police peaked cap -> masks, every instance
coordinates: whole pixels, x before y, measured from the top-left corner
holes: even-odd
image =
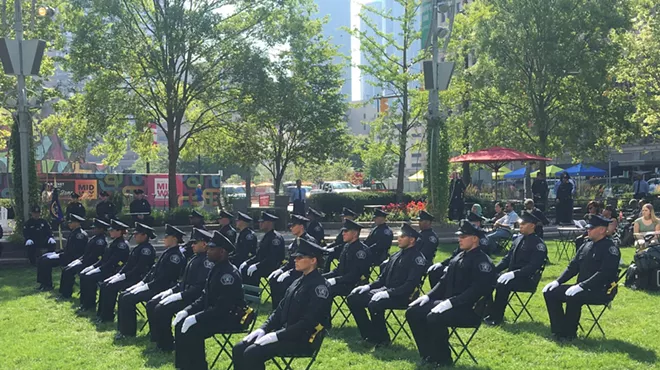
[[[207,242],[211,241],[213,235],[209,232],[208,231],[196,228],[193,228],[192,236],[191,237],[191,241],[195,242],[196,241],[203,241]]]
[[[300,225],[307,226],[307,224],[310,220],[307,218],[303,216],[294,214],[294,215],[291,216],[291,221],[289,225],[289,226],[296,225]]]
[[[234,215],[224,210],[223,210],[219,213],[218,217],[219,219],[224,218],[233,219],[234,217]]]
[[[173,236],[177,237],[178,241],[182,244],[183,240],[185,233],[181,230],[180,229],[169,224],[166,224],[166,228],[165,233],[166,236]]]
[[[30,212],[33,213],[40,213],[41,211],[40,207],[38,206],[32,206]]]
[[[434,216],[424,210],[421,210],[419,213],[417,220],[421,221],[424,220],[428,221],[432,221],[434,220]]]
[[[356,222],[348,219],[344,221],[343,225],[343,229],[346,230],[355,230],[360,231],[362,228],[362,226]]]
[[[189,217],[192,218],[196,217],[198,218],[202,218],[203,220],[204,216],[201,213],[196,210],[193,210],[190,215]]]
[[[541,222],[542,221],[531,212],[527,211],[523,211],[520,217],[522,221],[523,222],[537,224]]]
[[[390,214],[380,209],[376,209],[373,216],[374,218],[379,217],[386,217]]]
[[[461,220],[461,223],[459,229],[455,234],[460,236],[461,235],[476,236],[480,238],[480,239],[485,237],[485,233],[482,229],[475,226],[467,220]]]
[[[71,197],[75,199],[80,197],[80,195],[74,192],[73,192],[71,196]]]
[[[611,221],[611,220],[608,219],[600,215],[591,215],[589,219],[589,223],[585,227],[589,229],[597,227],[607,227]]]
[[[293,257],[305,257],[303,256],[320,258],[324,255],[325,251],[322,247],[314,243],[300,237],[298,247],[296,251],[290,255]]]
[[[248,215],[242,212],[238,211],[237,214],[237,220],[241,220],[245,222],[249,223],[253,222],[253,219]]]
[[[138,195],[139,194],[144,194],[144,191],[141,189],[135,189],[134,192],[134,194]]]
[[[93,226],[96,228],[101,228],[107,230],[109,227],[110,229],[110,224],[100,219],[94,219],[93,222]]]
[[[235,248],[234,244],[221,233],[217,231],[214,231],[211,241],[208,245],[209,248],[223,248],[229,253],[234,252]]]
[[[345,207],[343,207],[341,216],[348,216],[357,217],[358,215],[357,213],[350,209]]]
[[[109,193],[108,192],[104,190],[105,191],[101,191],[99,195],[102,196],[109,196]]]
[[[69,213],[67,216],[67,221],[70,222],[79,222],[81,223],[86,221],[86,219],[85,218],[73,213]]]
[[[142,223],[136,222],[135,225],[135,232],[138,233],[146,234],[150,239],[152,239],[156,238],[155,230],[151,227]]]
[[[323,213],[316,210],[312,208],[309,208],[307,214],[308,215],[312,214],[313,215],[320,218],[324,217],[324,215]]]
[[[110,222],[110,226],[109,230],[121,230],[123,231],[129,229],[129,226],[118,220],[114,219],[113,218]]]
[[[262,212],[260,217],[259,222],[269,221],[274,222],[280,219],[276,216],[266,212]]]
[[[401,236],[413,237],[414,238],[419,238],[420,236],[419,232],[413,228],[410,224],[406,223],[404,223],[401,228],[400,233]]]

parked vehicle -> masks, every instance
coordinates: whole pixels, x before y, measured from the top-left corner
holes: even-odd
[[[246,196],[246,190],[244,186],[242,185],[232,185],[226,184],[228,185],[222,185],[221,190],[222,196],[229,199],[232,198],[245,198]]]
[[[327,182],[323,182],[319,189],[312,190],[309,194],[328,193],[343,193],[356,192],[360,192],[360,190],[349,182],[347,181],[331,181]]]

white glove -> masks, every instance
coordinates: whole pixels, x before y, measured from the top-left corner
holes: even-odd
[[[195,314],[194,315],[186,317],[186,318],[182,326],[181,333],[186,333],[190,327],[196,324],[197,323]]]
[[[557,281],[553,281],[549,283],[542,289],[542,293],[545,293],[553,290],[559,286],[559,284]]]
[[[441,267],[442,265],[441,263],[437,263],[432,265],[428,268],[427,273],[429,273]]]
[[[290,270],[279,275],[278,279],[277,277],[277,282],[282,282],[287,278],[290,276]]]
[[[80,265],[83,263],[79,260],[77,259],[71,262],[71,263],[67,265],[67,268],[72,268],[78,265]]]
[[[248,268],[247,273],[248,276],[252,276],[252,275],[257,269],[257,265],[255,264],[253,264]]]
[[[27,246],[34,245],[34,242],[30,239],[28,239],[25,244]]]
[[[278,340],[277,334],[274,331],[263,336],[256,340],[254,344],[262,346],[268,345],[268,344],[277,342]]]
[[[239,270],[240,271],[241,271],[247,266],[247,262],[244,262],[240,265]]]
[[[434,313],[438,314],[446,311],[452,308],[452,303],[448,300],[443,300],[430,311]]]
[[[250,343],[260,338],[265,335],[265,331],[262,329],[258,329],[256,330],[244,337],[242,341],[245,342]]]
[[[334,286],[336,283],[336,279],[334,278],[331,278],[327,279],[327,281],[330,286]]]
[[[48,244],[56,244],[56,240],[52,237],[51,236],[48,240]]]
[[[172,325],[173,327],[177,325],[178,323],[189,315],[187,311],[183,310],[181,311],[180,311],[176,314],[174,320],[173,318]]]
[[[389,297],[389,295],[387,291],[382,291],[378,292],[372,296],[371,301],[375,301],[374,302],[378,301],[382,299],[388,299]]]
[[[148,284],[145,284],[143,283],[131,291],[131,294],[136,294],[149,290],[149,288]]]
[[[567,289],[565,293],[566,296],[573,296],[583,291],[584,289],[578,284],[576,284]]]
[[[269,280],[277,277],[284,272],[283,271],[282,269],[277,269],[275,270],[269,274],[268,278]],[[249,272],[248,273],[249,275]]]
[[[172,289],[168,289],[154,296],[153,299],[159,299],[159,300],[164,298],[174,293]]]
[[[416,305],[422,306],[426,304],[430,301],[430,299],[427,294],[419,297],[408,305],[410,307],[412,307]]]
[[[363,285],[355,288],[351,291],[351,295],[352,294],[358,293],[356,294],[362,294],[369,291],[370,290],[370,286],[368,285]]]
[[[186,248],[184,247],[179,247],[180,252],[183,254],[186,252]]]
[[[104,283],[109,283],[119,275],[120,274],[115,274],[109,277],[104,280]]]
[[[84,268],[80,273],[81,275],[84,274],[85,274],[90,271],[94,268],[93,265],[91,265],[89,266]]]
[[[167,305],[174,302],[181,300],[182,300],[182,295],[181,293],[177,293],[168,296],[160,301],[159,303],[163,305]]]
[[[126,279],[125,274],[121,273],[119,274],[118,274],[112,279],[111,283],[115,283],[120,282]]]
[[[389,258],[387,259],[380,264],[383,265],[383,266],[387,264],[389,262]]]
[[[330,254],[335,252],[335,247],[331,247],[333,248],[326,248],[326,253]]]
[[[139,286],[144,285],[144,282],[141,281],[126,289],[126,291],[132,294],[133,292],[133,290],[137,289]]]
[[[497,282],[501,284],[505,284],[505,285],[515,277],[515,276],[514,272],[507,272],[498,277]]]
[[[93,269],[87,272],[86,275],[92,275],[98,273],[102,272],[101,271],[100,268],[93,268]]]
[[[55,253],[51,253],[53,254],[48,254],[46,257],[49,259],[58,259],[60,258],[59,254]]]

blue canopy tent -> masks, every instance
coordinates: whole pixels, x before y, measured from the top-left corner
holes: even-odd
[[[526,167],[522,167],[514,171],[512,171],[508,173],[503,176],[504,179],[521,179],[525,177],[526,173]]]
[[[603,177],[607,175],[607,171],[591,166],[585,166],[581,164],[577,165],[569,168],[563,171],[557,172],[558,176],[565,172],[572,176],[590,176]]]

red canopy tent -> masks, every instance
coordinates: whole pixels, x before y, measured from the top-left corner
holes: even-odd
[[[513,149],[501,147],[490,147],[492,148],[485,149],[451,158],[450,162],[454,163],[459,162],[467,162],[484,164],[496,172],[495,197],[497,200],[497,174],[500,168],[509,162],[516,161],[550,161],[553,159],[521,152]]]

